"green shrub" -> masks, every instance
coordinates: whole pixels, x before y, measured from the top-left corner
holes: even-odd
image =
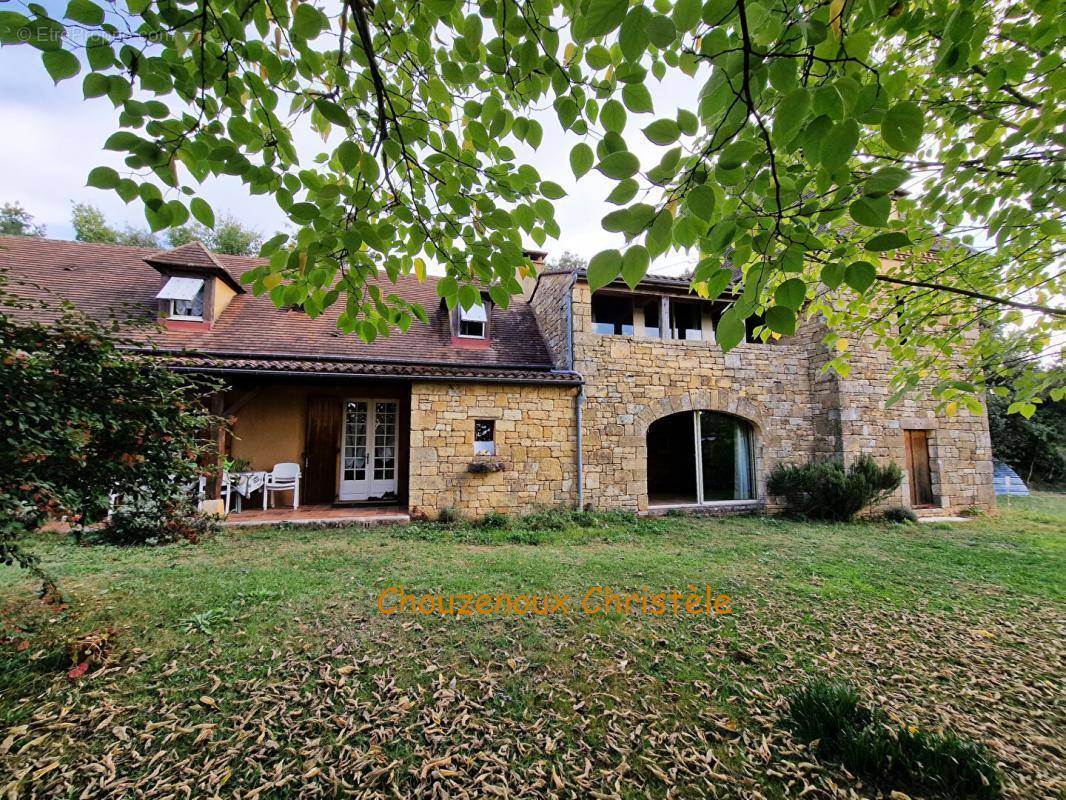
[[[484,515],[479,521],[479,525],[484,528],[497,529],[503,529],[511,527],[511,519],[507,514],[499,512],[493,511]]]
[[[1003,792],[999,772],[986,748],[950,732],[943,734],[922,731],[893,723],[882,709],[862,706],[855,690],[849,685],[815,679],[789,697],[788,722],[796,737],[806,742],[817,742],[816,752],[820,758],[839,762],[852,773],[884,788],[952,798],[999,798]]]
[[[520,520],[520,524],[523,528],[549,530],[565,530],[573,521],[574,512],[563,509],[546,509],[523,516]]]
[[[456,507],[445,507],[440,510],[438,517],[438,522],[445,524],[455,524],[461,522],[462,518],[461,512]]]
[[[874,720],[870,711],[860,704],[857,692],[847,684],[818,680],[810,683],[791,697],[789,712],[793,730],[799,738],[805,741],[820,741],[829,749],[836,749],[842,736],[849,736],[867,726]]]
[[[902,480],[902,472],[895,463],[881,466],[869,455],[862,454],[846,471],[840,461],[815,462],[802,466],[778,465],[771,474],[768,484],[770,494],[783,497],[789,510],[797,515],[812,519],[835,521],[849,521],[863,509],[884,499],[898,488]]]
[[[883,515],[884,519],[889,522],[905,524],[918,522],[918,515],[912,510],[903,506],[898,506],[886,510]]]
[[[195,544],[200,542],[206,537],[218,532],[219,526],[217,519],[199,512],[189,498],[160,499],[147,495],[136,495],[118,505],[94,538],[110,544],[123,545],[159,545],[184,540]]]

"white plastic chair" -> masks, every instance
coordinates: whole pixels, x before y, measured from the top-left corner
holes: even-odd
[[[263,510],[268,509],[268,497],[271,492],[280,492],[293,491],[293,510],[299,509],[299,488],[301,473],[299,464],[290,462],[276,464],[271,472],[267,474],[263,489]]]
[[[224,507],[226,515],[230,514],[232,498],[236,497],[237,511],[239,514],[242,510],[242,498],[235,483],[232,479],[230,474],[224,472],[220,483],[221,497],[224,501]]]
[[[197,502],[202,501],[206,495],[206,484],[207,480],[206,476],[201,476],[196,480],[190,482],[182,487],[184,492],[189,495],[194,497]]]

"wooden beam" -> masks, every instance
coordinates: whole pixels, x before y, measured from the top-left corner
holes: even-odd
[[[221,416],[228,418],[235,415],[253,399],[261,393],[264,386],[260,385],[244,392],[222,411]]]
[[[209,467],[207,484],[205,492],[206,499],[221,500],[222,477],[221,470],[221,461],[225,451],[226,426],[221,423],[212,427],[209,434],[211,441],[211,447],[208,455],[209,463],[204,466]],[[221,418],[225,418],[224,392],[214,392],[210,399],[210,410],[213,415]]]

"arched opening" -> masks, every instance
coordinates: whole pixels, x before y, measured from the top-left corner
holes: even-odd
[[[757,498],[754,463],[754,433],[752,425],[742,418],[714,411],[696,410],[673,414],[655,421],[649,426],[647,436],[647,480],[649,506],[698,505],[753,500]]]

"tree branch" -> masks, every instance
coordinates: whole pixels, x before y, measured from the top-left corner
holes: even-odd
[[[878,275],[877,280],[887,283],[906,286],[931,289],[955,294],[1023,310],[1029,310],[1060,317],[1066,317],[1066,309],[1051,307],[1038,304],[1023,303],[955,287],[921,281],[915,281]]]

